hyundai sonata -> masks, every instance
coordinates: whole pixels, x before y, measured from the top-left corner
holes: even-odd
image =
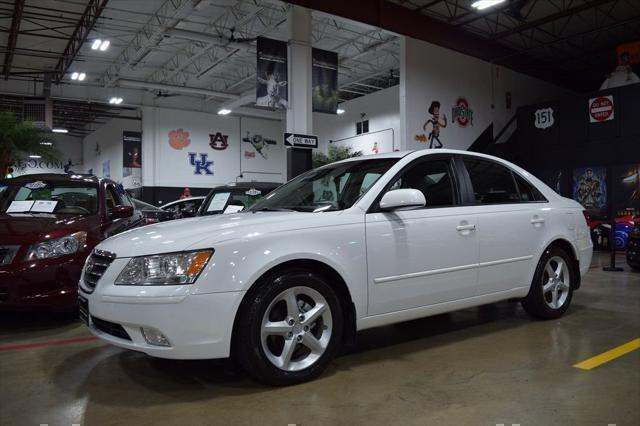
[[[514,298],[521,299],[524,309],[535,318],[550,319],[559,317],[568,309],[573,293],[590,264],[592,245],[582,207],[573,200],[563,198],[523,169],[498,158],[461,151],[427,150],[416,152],[398,152],[346,160],[304,173],[255,203],[247,212],[156,224],[115,236],[99,244],[87,261],[80,285],[81,314],[93,333],[112,344],[164,358],[187,359],[234,357],[254,378],[272,385],[295,384],[318,376],[346,341],[359,330]]]

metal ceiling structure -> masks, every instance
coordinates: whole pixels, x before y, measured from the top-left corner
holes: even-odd
[[[415,12],[419,13],[446,23],[454,27],[507,47],[511,52],[493,59],[497,62],[518,56],[546,63],[551,68],[557,68],[570,75],[580,76],[585,88],[596,88],[616,64],[615,48],[618,44],[640,39],[640,2],[636,0],[509,0],[485,11],[478,11],[470,7],[471,0],[390,0]]]

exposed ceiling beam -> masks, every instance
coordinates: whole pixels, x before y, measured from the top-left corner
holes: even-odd
[[[163,90],[170,92],[194,95],[200,95],[226,99],[238,99],[239,95],[216,91],[208,89],[164,84],[133,80],[123,79],[117,80],[117,85],[121,87],[125,87],[143,89]]]
[[[101,14],[109,0],[89,0],[82,16],[78,22],[74,31],[67,45],[54,70],[53,81],[59,83],[75,59],[82,46]]]
[[[612,2],[613,0],[593,0],[575,7],[566,9],[539,19],[531,21],[508,30],[502,31],[495,34],[492,38],[494,40],[498,40],[505,37],[525,31],[529,29],[535,28],[565,17],[583,12],[590,9]]]
[[[17,39],[19,32],[25,0],[15,0],[14,14],[13,15],[8,42],[7,49],[5,56],[3,71],[5,80],[8,80],[14,56]]]

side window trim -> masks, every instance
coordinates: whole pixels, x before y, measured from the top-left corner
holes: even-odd
[[[369,208],[366,213],[378,213],[382,211],[379,208],[379,203],[384,195],[395,182],[395,180],[410,168],[421,162],[438,161],[446,161],[451,177],[453,188],[454,205],[448,206],[437,206],[431,207],[427,206],[414,210],[424,210],[439,209],[459,207],[462,205],[462,197],[460,180],[457,174],[457,168],[455,164],[455,156],[448,154],[435,154],[433,155],[423,156],[416,159],[404,166],[401,170],[396,173],[380,192]]]

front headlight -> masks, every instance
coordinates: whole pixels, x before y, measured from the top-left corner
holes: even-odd
[[[83,231],[80,231],[69,235],[35,244],[28,249],[27,260],[42,259],[54,258],[75,253],[76,252],[85,246],[87,233]]]
[[[208,261],[213,254],[213,250],[200,250],[198,251],[173,253],[149,256],[135,257],[131,259],[115,281],[115,285],[170,285],[193,284],[206,265]]]

